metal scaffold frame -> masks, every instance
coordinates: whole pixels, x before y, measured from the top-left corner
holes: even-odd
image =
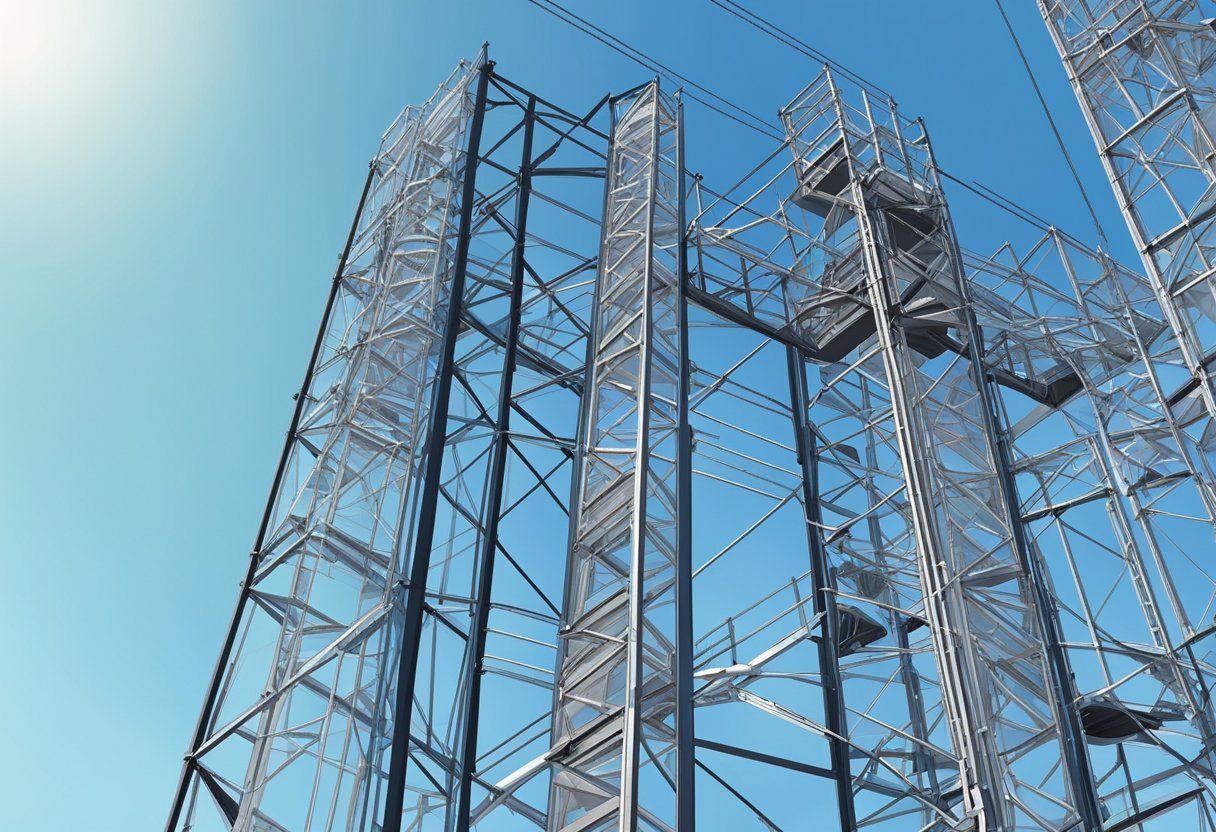
[[[717,190],[686,162],[682,98],[651,81],[574,113],[504,78],[484,52],[390,126],[373,160],[301,389],[273,488],[165,829],[169,832],[340,830],[539,830],[569,832],[805,828],[808,805],[822,827],[855,830],[1141,830],[1154,817],[1213,831],[1213,572],[1188,549],[1212,537],[1211,414],[1202,338],[1172,303],[1152,249],[1149,280],[1062,232],[1010,222],[1007,243],[990,255],[961,248],[927,131],[886,97],[826,69],[780,111],[784,140],[730,187]],[[1097,24],[1063,29],[1089,3],[1043,2],[1084,102],[1092,59],[1077,51]],[[1190,20],[1166,28],[1197,36]]]

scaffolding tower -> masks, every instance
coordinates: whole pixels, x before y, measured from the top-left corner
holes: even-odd
[[[1207,325],[1216,323],[1203,235],[1216,216],[1210,143],[1216,36],[1190,2],[1040,2],[1146,258],[1147,278],[1059,230],[1016,227],[993,254],[961,247],[926,128],[885,98],[826,69],[780,111],[783,140],[734,184],[719,190],[685,165],[683,103],[656,80],[572,112],[511,82],[486,55],[459,66],[425,105],[405,109],[380,141],[347,239],[237,603],[174,797],[166,832],[363,832],[771,830],[1216,830],[1213,702],[1213,395]]]

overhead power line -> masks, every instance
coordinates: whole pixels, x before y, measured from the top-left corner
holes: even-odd
[[[709,0],[715,5],[754,28],[799,52],[830,67],[851,80],[886,98],[892,98],[889,92],[795,36],[778,25],[732,0]]]
[[[1099,239],[1104,249],[1109,247],[1104,230],[1066,145],[1016,32],[1006,12],[1001,0],[994,0],[998,11],[1011,38],[1036,96],[1083,201],[1093,221]]]
[[[785,136],[766,126],[768,122],[759,115],[702,85],[563,6],[555,0],[526,0],[538,9],[604,45],[647,70],[700,93],[684,90],[684,96],[754,132],[776,141],[785,142]],[[766,35],[799,53],[827,66],[856,83],[889,99],[894,99],[888,91],[808,44],[772,22],[732,0],[709,0],[713,4]],[[939,165],[938,170],[942,176],[1021,221],[1045,231],[1053,227],[1030,210],[974,180],[970,182],[952,174]],[[1105,246],[1106,240],[1091,206],[1100,239]]]
[[[684,95],[710,109],[754,131],[778,141],[784,141],[784,137],[767,126],[767,121],[755,113],[729,100],[678,72],[571,11],[553,0],[527,0],[534,6],[591,37],[648,70],[698,91],[710,99],[719,102],[720,106],[686,89]]]

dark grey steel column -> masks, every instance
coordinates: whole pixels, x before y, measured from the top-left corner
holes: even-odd
[[[471,787],[476,765],[482,676],[496,552],[507,459],[510,451],[509,432],[525,270],[527,216],[531,190],[534,123],[536,99],[530,96],[523,124],[522,151],[514,225],[515,240],[512,255],[510,299],[494,441],[490,466],[488,499],[485,514],[485,533],[482,543],[469,665],[468,688],[464,703],[464,731],[456,821],[457,832],[468,832],[470,827]]]
[[[462,194],[460,222],[446,320],[436,377],[426,451],[425,470],[405,608],[400,660],[398,665],[389,775],[386,790],[383,832],[400,832],[403,807],[415,683],[427,574],[429,569],[445,442],[455,345],[458,336],[476,190],[475,184],[489,80],[495,63],[486,60],[481,66],[470,129]]]
[[[676,832],[694,832],[696,823],[695,784],[695,735],[693,709],[693,660],[694,656],[692,562],[692,493],[691,432],[689,411],[692,388],[689,355],[688,319],[688,253],[683,118],[683,100],[677,97],[677,222],[679,241],[676,299],[678,322],[679,376],[677,402],[677,496],[678,516],[676,574],[676,734],[677,750],[676,773]]]
[[[819,666],[822,683],[826,727],[830,732],[829,745],[842,831],[851,832],[857,827],[853,798],[845,704],[839,666],[839,658],[836,603],[828,567],[828,561],[821,532],[822,520],[819,505],[818,470],[818,451],[807,420],[808,395],[803,359],[795,347],[786,347],[787,354],[792,414],[795,432],[795,445],[803,479],[802,491],[810,556],[814,614],[822,616],[818,646]]]

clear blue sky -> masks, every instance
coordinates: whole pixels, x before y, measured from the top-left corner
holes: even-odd
[[[336,259],[379,134],[405,102],[422,101],[457,61],[488,41],[501,73],[573,109],[645,80],[650,74],[557,23],[523,0],[420,2],[44,0],[0,0],[0,423],[6,441],[0,468],[0,830],[145,830],[161,824],[252,541]],[[873,0],[849,3],[751,1],[748,5],[892,91],[907,114],[925,116],[942,164],[958,176],[977,178],[1086,238],[1091,227],[991,0]],[[771,113],[816,73],[818,66],[754,32],[704,0],[571,2],[569,6],[701,83],[762,113]],[[1130,253],[1121,221],[1050,43],[1030,0],[1007,2],[1119,255]],[[690,163],[730,168],[736,131],[697,114],[688,138]]]

